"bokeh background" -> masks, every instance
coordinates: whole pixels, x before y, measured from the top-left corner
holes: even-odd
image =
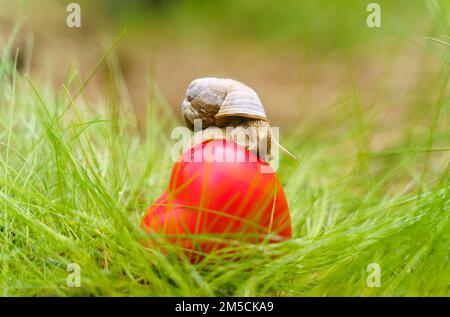
[[[19,61],[22,70],[59,88],[73,68],[86,78],[115,36],[126,28],[126,34],[116,46],[115,53],[124,76],[133,107],[139,114],[148,102],[149,81],[154,81],[169,104],[177,113],[187,85],[192,79],[203,76],[231,77],[247,83],[259,93],[273,125],[287,129],[312,122],[319,125],[348,94],[356,89],[363,107],[370,107],[383,99],[386,126],[390,127],[389,120],[407,110],[408,96],[416,91],[422,79],[440,70],[444,46],[428,39],[427,36],[446,41],[449,6],[446,1],[377,1],[381,7],[382,28],[369,28],[366,24],[368,1],[345,0],[331,1],[220,0],[214,1],[149,0],[122,1],[116,0],[77,1],[81,7],[81,28],[67,28],[65,21],[67,16],[66,7],[70,2],[61,0],[23,1],[0,0],[0,31],[3,43],[13,33],[14,25],[22,25],[16,36],[17,45],[21,48]],[[99,70],[86,92],[93,98],[99,97],[105,88],[102,81],[109,75],[104,67]],[[427,106],[427,98],[423,98],[423,107]]]

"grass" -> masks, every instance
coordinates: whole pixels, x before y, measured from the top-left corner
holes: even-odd
[[[143,246],[140,242],[145,236],[138,226],[146,208],[165,190],[172,164],[170,130],[179,124],[178,115],[170,112],[154,81],[149,81],[150,95],[146,109],[145,128],[139,130],[133,109],[122,102],[126,93],[120,69],[114,55],[104,58],[110,75],[109,94],[92,106],[82,93],[88,82],[82,82],[76,73],[69,74],[63,88],[58,91],[16,72],[14,63],[7,58],[11,45],[4,50],[0,68],[0,264],[0,294],[6,296],[354,296],[450,296],[450,225],[449,140],[448,51],[437,72],[427,72],[426,62],[414,94],[410,96],[394,119],[386,125],[381,115],[391,110],[381,101],[375,105],[363,105],[349,69],[349,91],[343,93],[343,99],[317,122],[306,122],[291,131],[283,131],[282,141],[300,160],[294,161],[282,156],[278,175],[285,189],[292,215],[294,239],[276,244],[241,244],[230,254],[211,254],[199,263],[193,264],[175,248],[166,245],[167,252]],[[81,288],[71,288],[66,285],[68,263],[77,263],[81,269]],[[369,288],[366,281],[370,273],[366,269],[370,263],[379,263],[381,270],[381,286]],[[376,149],[373,143],[387,129],[392,146]]]

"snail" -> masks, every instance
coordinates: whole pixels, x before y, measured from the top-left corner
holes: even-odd
[[[271,153],[272,142],[290,155],[292,155],[272,138],[271,128],[269,123],[261,101],[255,91],[241,82],[231,79],[224,79],[209,77],[193,80],[189,85],[181,107],[183,119],[187,127],[194,131],[195,120],[202,120],[200,121],[202,131],[196,133],[202,133],[202,140],[215,139],[224,139],[234,142],[257,155],[264,161],[268,161],[272,158]],[[262,145],[266,148],[261,149]]]

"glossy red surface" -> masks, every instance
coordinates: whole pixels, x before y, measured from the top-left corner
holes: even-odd
[[[268,164],[258,159],[254,154],[231,142],[220,140],[214,140],[198,144],[182,155],[181,160],[175,163],[166,192],[149,208],[141,225],[147,232],[166,235],[170,242],[179,244],[186,248],[206,252],[226,246],[232,241],[256,242],[268,239],[273,242],[291,238],[291,225],[288,204],[282,187],[276,175]],[[265,173],[261,170],[273,172]]]

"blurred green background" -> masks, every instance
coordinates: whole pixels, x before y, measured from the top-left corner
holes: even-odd
[[[448,42],[449,1],[376,1],[381,7],[381,28],[370,28],[366,25],[368,1],[353,0],[283,1],[268,0],[190,1],[173,0],[97,1],[78,1],[81,8],[81,28],[68,28],[65,23],[67,1],[16,1],[0,0],[0,28],[3,44],[11,34],[15,23],[20,22],[22,26],[17,36],[23,71],[59,87],[73,69],[86,78],[116,35],[126,28],[126,34],[115,48],[117,62],[122,69],[130,99],[122,102],[131,102],[139,115],[148,102],[150,81],[157,85],[169,105],[177,113],[187,85],[194,78],[205,76],[230,77],[240,80],[254,88],[260,95],[273,125],[290,129],[309,122],[319,122],[352,91],[357,90],[363,106],[370,107],[382,99],[388,110],[398,114],[406,110],[407,96],[416,92],[420,81],[440,70],[443,61],[448,64],[447,47],[427,38],[431,37]],[[105,90],[104,80],[109,74],[103,66],[86,91],[96,101]]]

